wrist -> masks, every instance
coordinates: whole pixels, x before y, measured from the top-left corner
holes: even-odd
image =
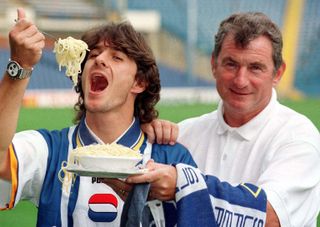
[[[31,76],[33,69],[32,67],[24,66],[22,66],[16,61],[9,59],[9,62],[7,66],[7,70],[6,70],[9,77],[14,80],[20,80],[28,78]]]

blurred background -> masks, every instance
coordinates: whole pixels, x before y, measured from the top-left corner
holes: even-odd
[[[160,68],[162,89],[161,96],[163,102],[211,102],[218,99],[210,69],[210,57],[213,46],[213,38],[221,21],[234,12],[247,11],[259,11],[263,12],[276,22],[283,32],[284,44],[284,57],[287,64],[287,70],[285,76],[277,88],[281,97],[296,100],[306,97],[320,97],[320,91],[320,19],[320,0],[314,0],[185,0],[59,0],[0,0],[0,58],[2,63],[0,68],[3,72],[9,57],[8,48],[8,32],[16,17],[16,7],[24,7],[27,11],[27,17],[35,22],[39,29],[60,38],[71,36],[79,38],[85,29],[110,21],[116,21],[129,20],[135,28],[143,33],[151,46]],[[47,37],[46,49],[40,63],[36,66],[24,100],[24,105],[34,107],[51,107],[72,106],[76,99],[70,80],[64,76],[64,69],[60,72],[52,50],[54,40]]]

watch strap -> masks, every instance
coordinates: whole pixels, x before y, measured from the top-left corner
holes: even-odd
[[[27,78],[31,76],[32,72],[33,69],[28,70],[28,69],[21,68],[21,73],[19,77],[16,79],[23,79]]]

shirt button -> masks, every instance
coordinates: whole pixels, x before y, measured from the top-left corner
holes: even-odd
[[[227,154],[224,154],[223,156],[223,160],[226,160],[227,158]]]

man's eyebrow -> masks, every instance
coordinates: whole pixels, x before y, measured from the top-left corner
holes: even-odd
[[[267,67],[264,63],[257,61],[250,63],[251,66],[258,66],[262,68],[267,68]]]
[[[94,45],[92,49],[102,49],[105,45],[101,43],[98,43]]]
[[[227,57],[226,57],[222,59],[222,63],[224,63],[228,61],[236,62],[237,61],[233,59],[233,58],[229,56]]]
[[[102,48],[97,45],[95,45],[90,48],[90,52],[94,50],[100,50]]]

